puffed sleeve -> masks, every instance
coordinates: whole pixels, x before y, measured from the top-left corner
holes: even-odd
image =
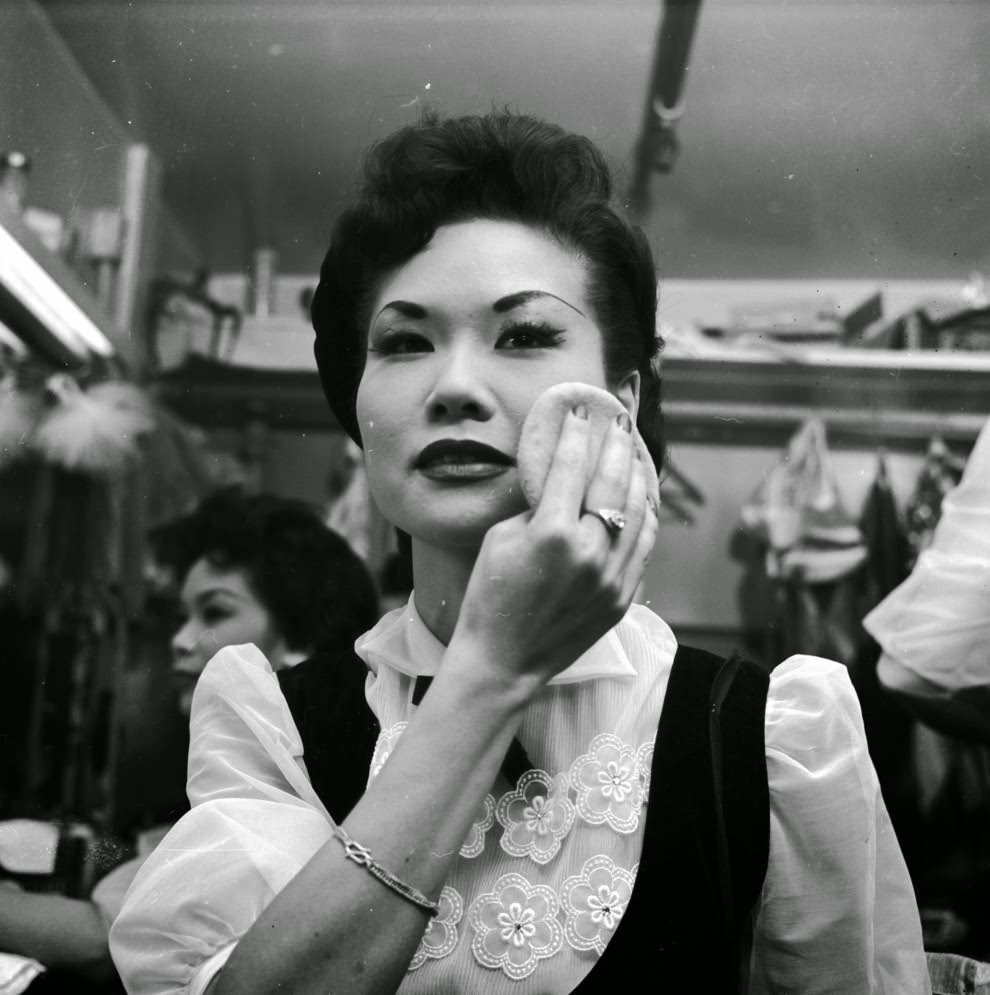
[[[806,995],[927,995],[930,991],[919,916],[912,885],[883,801],[867,748],[859,705],[845,668],[817,657],[795,656],[779,666],[771,676],[766,715],[766,750],[770,797],[770,846],[768,871],[755,921],[750,976],[750,995],[797,993]]]
[[[239,940],[273,898],[331,836],[332,821],[309,783],[302,760],[302,743],[275,677],[262,654],[253,645],[222,649],[203,672],[195,693],[192,712],[188,788],[192,808],[165,837],[139,870],[110,933],[111,953],[129,995],[164,995],[168,993],[201,994]]]

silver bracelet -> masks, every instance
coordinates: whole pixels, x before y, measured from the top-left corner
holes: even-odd
[[[432,901],[417,889],[403,882],[374,860],[369,849],[352,839],[340,825],[333,825],[333,833],[343,846],[346,857],[367,870],[376,878],[389,888],[410,902],[428,911],[432,917],[439,913],[439,903]]]

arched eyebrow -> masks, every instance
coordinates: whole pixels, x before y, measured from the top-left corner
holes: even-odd
[[[226,596],[234,600],[243,600],[242,595],[226,587],[216,586],[199,591],[194,598],[194,602],[198,604],[204,604],[214,597],[218,596],[222,597]]]
[[[505,296],[495,301],[492,307],[495,313],[503,313],[525,304],[535,299],[544,298],[551,298],[556,300],[575,311],[583,317],[586,317],[582,311],[573,304],[554,294],[539,290],[525,290]]]
[[[396,311],[405,318],[421,320],[429,316],[426,308],[416,303],[402,300],[396,300],[388,303],[381,308],[378,315],[387,310],[391,309]]]
[[[554,294],[544,291],[534,289],[521,291],[500,298],[493,303],[492,310],[497,314],[502,314],[536,299],[549,298],[556,300],[573,310],[581,316],[586,317],[585,313],[566,300]],[[404,317],[413,320],[422,320],[429,317],[429,310],[418,303],[402,300],[394,300],[384,305],[378,313],[377,317],[387,310],[394,310]]]

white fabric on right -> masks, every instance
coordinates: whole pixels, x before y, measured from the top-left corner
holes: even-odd
[[[942,500],[941,514],[929,547],[921,553],[910,576],[864,618],[863,625],[883,649],[884,655],[921,678],[949,691],[990,685],[990,419],[979,434],[959,484]]]

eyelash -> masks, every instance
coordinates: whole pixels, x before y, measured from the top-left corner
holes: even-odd
[[[521,349],[551,348],[561,342],[564,336],[563,331],[544,322],[521,321],[503,328],[496,342],[496,348],[504,348],[508,341],[517,336],[527,335],[536,340],[532,345],[517,347]],[[381,356],[398,355],[423,351],[431,351],[432,347],[426,336],[415,332],[387,329],[378,336],[375,346],[369,345],[368,352]]]
[[[428,338],[418,333],[402,330],[386,329],[376,337],[376,343],[373,347],[369,343],[368,352],[373,354],[386,356],[417,351],[429,351],[425,349],[404,349],[403,346],[412,343],[421,343],[429,345]]]
[[[564,333],[561,329],[556,328],[545,322],[522,321],[511,325],[503,330],[496,344],[496,348],[507,340],[522,333],[530,336],[536,340],[535,345],[520,347],[525,349],[532,348],[550,348],[559,344],[564,337]]]

